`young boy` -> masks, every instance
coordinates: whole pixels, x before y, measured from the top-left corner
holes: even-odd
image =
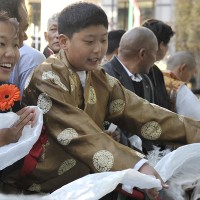
[[[61,49],[59,53],[53,57],[49,57],[45,62],[34,70],[32,77],[27,80],[26,87],[23,97],[23,103],[27,105],[37,105],[44,111],[44,124],[46,128],[46,134],[32,160],[33,162],[24,163],[21,173],[21,178],[16,179],[15,175],[10,173],[8,177],[4,179],[4,187],[9,182],[13,192],[17,187],[27,191],[38,192],[51,192],[68,183],[90,173],[121,170],[129,168],[139,169],[140,172],[153,175],[159,177],[155,170],[148,165],[141,154],[131,149],[116,142],[102,131],[104,121],[107,120],[114,123],[130,132],[136,133],[148,139],[171,142],[178,142],[182,144],[196,142],[200,142],[199,128],[199,124],[189,119],[183,118],[171,112],[169,112],[140,98],[133,93],[127,90],[115,79],[106,74],[99,65],[107,50],[107,37],[108,21],[105,12],[99,7],[93,4],[87,3],[77,3],[69,6],[64,9],[59,16],[58,25],[60,34],[59,38]],[[154,199],[158,193],[154,190],[150,190],[149,196]],[[31,167],[32,171],[28,171]]]
[[[18,45],[19,47],[18,30],[18,24],[17,20],[13,18],[9,18],[7,12],[0,11],[0,113],[8,112],[11,110],[19,115],[21,120],[14,126],[10,128],[0,129],[0,147],[7,144],[18,141],[18,140],[21,135],[23,127],[28,123],[31,123],[35,115],[33,109],[28,108],[24,108],[20,110],[20,106],[19,99],[17,101],[17,95],[20,99],[20,93],[18,89],[13,85],[7,83],[14,66],[19,58],[19,52]],[[8,101],[12,102],[12,98],[14,100],[13,105],[9,105]]]

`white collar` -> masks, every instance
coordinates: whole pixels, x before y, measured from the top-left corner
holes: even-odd
[[[83,88],[85,87],[86,75],[86,71],[78,71],[75,73],[77,73],[79,77]]]
[[[116,57],[117,59],[123,67],[127,73],[128,75],[133,81],[138,82],[142,81],[142,76],[139,74],[132,74],[122,62]]]

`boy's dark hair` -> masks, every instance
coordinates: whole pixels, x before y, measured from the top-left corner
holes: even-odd
[[[80,30],[93,25],[102,25],[106,28],[108,28],[108,21],[107,16],[103,9],[96,5],[91,3],[81,2],[77,3],[75,3],[68,6],[62,10],[58,18],[58,30],[59,34],[64,34],[68,36],[70,38],[72,37],[74,33],[79,32]]]
[[[155,35],[157,37],[158,43],[159,45],[162,41],[166,46],[168,44],[171,38],[175,33],[170,26],[163,22],[159,20],[155,19],[149,19],[143,22],[142,26],[150,29]]]
[[[4,11],[7,12],[9,17],[12,18],[16,18],[18,21],[19,22],[21,21],[20,16],[20,12],[19,14],[18,8],[20,7],[21,3],[24,3],[24,0],[0,0],[0,11]]]
[[[107,53],[105,54],[110,54],[114,52],[119,46],[120,41],[122,36],[126,31],[122,29],[118,29],[120,30],[113,30],[108,32],[108,46]]]

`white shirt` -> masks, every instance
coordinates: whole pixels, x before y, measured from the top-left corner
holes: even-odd
[[[117,59],[123,67],[127,73],[128,75],[133,81],[138,82],[142,81],[142,76],[139,74],[132,74],[122,62],[116,57]]]
[[[189,117],[195,120],[200,121],[200,101],[184,83],[178,90],[177,93],[176,102],[176,106],[177,114],[183,115],[187,117]]]

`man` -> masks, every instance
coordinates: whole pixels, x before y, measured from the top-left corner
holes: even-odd
[[[166,54],[170,40],[174,34],[174,32],[170,26],[163,22],[159,20],[155,19],[148,19],[141,25],[151,30],[155,35],[157,39],[158,43],[158,49],[156,57],[156,61],[162,60]],[[155,104],[165,108],[170,109],[169,101],[169,97],[166,90],[163,75],[160,69],[154,64],[150,70],[148,76],[151,80],[153,84],[154,88],[154,98]]]
[[[110,61],[113,56],[117,56],[118,55],[118,51],[119,45],[121,38],[126,31],[122,29],[117,29],[119,30],[113,30],[108,32],[108,47],[105,58],[104,62],[106,62]]]
[[[177,113],[185,116],[190,117],[196,120],[200,120],[200,102],[199,100],[186,85],[191,79],[196,71],[196,64],[194,56],[189,52],[185,51],[179,51],[181,52],[177,52],[168,58],[167,63],[167,70],[163,71],[166,88],[170,98],[170,101],[175,112],[177,112]]]
[[[28,15],[24,0],[0,0],[0,10],[8,12],[9,16],[17,19],[19,23],[19,39],[20,55],[20,59],[16,65],[12,73],[10,78],[10,82],[14,84],[20,88],[21,95],[21,97],[23,92],[24,86],[26,79],[32,70],[42,62],[46,59],[45,58],[38,50],[34,49],[33,48],[23,44],[23,43],[27,38],[26,29],[27,31],[28,25]]]
[[[47,59],[51,54],[58,53],[60,49],[60,46],[58,36],[58,13],[53,15],[48,19],[47,26],[47,30],[48,31],[44,32],[45,40],[46,40],[48,44],[45,48],[43,52],[43,53]]]
[[[138,32],[133,29],[125,33],[122,37],[119,45],[118,56],[114,56],[109,62],[104,64],[104,68],[107,73],[112,76],[118,79],[124,87],[135,93],[139,96],[149,101],[150,102],[154,102],[154,95],[153,90],[154,92],[153,86],[149,77],[145,74],[149,73],[150,68],[153,64],[156,56],[156,53],[158,49],[157,44],[157,40],[154,34],[148,29],[141,27]],[[149,150],[152,150],[152,142],[143,139],[143,150],[146,155]],[[121,137],[123,138],[122,144],[128,144],[124,136],[128,133],[124,133]]]
[[[114,56],[110,62],[104,64],[105,71],[116,78],[121,82],[123,86],[135,93],[139,96],[153,103],[153,89],[149,78],[145,75],[143,81],[141,81],[143,78],[141,74],[146,74],[149,72],[151,65],[153,65],[157,50],[158,50],[157,45],[157,40],[155,43],[155,37],[152,32],[145,28],[141,28],[138,32],[133,29],[122,36],[121,40],[119,45],[118,56]]]

